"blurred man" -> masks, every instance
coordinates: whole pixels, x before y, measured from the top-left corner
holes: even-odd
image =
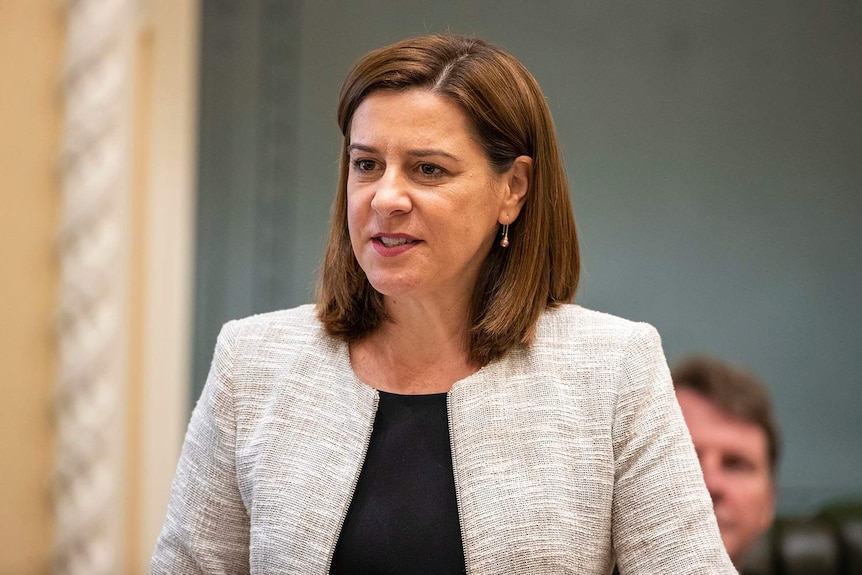
[[[770,527],[775,513],[775,485],[780,442],[769,399],[765,389],[754,377],[726,364],[706,358],[691,358],[677,365],[672,374],[677,397],[699,458],[706,485],[711,495],[722,538],[729,555],[738,568],[742,565],[744,557],[758,537]]]

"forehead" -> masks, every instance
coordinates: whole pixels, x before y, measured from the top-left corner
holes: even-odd
[[[729,414],[703,396],[691,390],[682,388],[675,392],[689,430],[696,447],[701,448],[706,445],[717,448],[745,453],[758,459],[768,460],[768,439],[765,431],[756,424],[742,420]]]
[[[430,142],[444,137],[448,139],[472,139],[472,125],[469,118],[460,106],[449,98],[426,89],[415,88],[404,91],[380,90],[373,92],[364,98],[357,108],[351,121],[350,132],[351,144],[362,138],[386,138],[411,136],[415,139],[424,139]]]

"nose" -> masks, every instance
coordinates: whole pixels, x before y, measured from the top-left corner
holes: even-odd
[[[412,209],[412,202],[409,191],[409,184],[405,176],[397,169],[387,167],[382,177],[378,180],[371,203],[372,209],[379,215],[383,217],[390,217],[401,214],[409,213]]]

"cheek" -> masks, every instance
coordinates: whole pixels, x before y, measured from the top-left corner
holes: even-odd
[[[758,491],[757,500],[759,504],[758,508],[765,522],[771,522],[774,512],[774,495],[770,482],[765,485],[762,485]]]
[[[773,505],[773,501],[772,492],[768,484],[756,480],[749,484],[744,492],[744,497],[738,498],[738,502],[753,521],[756,517],[757,522],[762,522],[771,520]]]
[[[459,214],[457,220],[450,222],[449,228],[453,233],[449,233],[448,240],[461,247],[466,250],[475,249],[476,244],[483,245],[490,241],[495,232],[492,228],[496,228],[496,225],[491,223],[490,218],[482,216],[482,214],[472,211],[468,212],[463,212]]]
[[[358,239],[363,227],[363,222],[361,214],[361,209],[351,201],[348,195],[347,210],[346,210],[348,234],[355,253],[358,245]]]
[[[346,210],[348,225],[352,232],[360,222],[362,211],[362,204],[359,202],[356,193],[350,193],[349,187],[348,189]]]

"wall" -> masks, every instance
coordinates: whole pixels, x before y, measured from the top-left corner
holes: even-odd
[[[773,391],[787,446],[780,479],[780,505],[783,512],[806,512],[828,498],[862,493],[862,459],[851,456],[862,442],[858,413],[862,412],[862,308],[858,300],[862,282],[862,5],[848,2],[689,2],[670,0],[649,3],[480,1],[400,2],[247,2],[243,7],[213,0],[207,4],[243,21],[231,31],[235,50],[205,27],[204,40],[220,41],[221,53],[203,61],[202,133],[220,136],[218,144],[202,143],[198,241],[211,252],[198,261],[195,383],[202,382],[218,325],[230,317],[307,301],[323,246],[336,173],[339,136],[334,117],[338,88],[350,64],[365,51],[412,34],[451,31],[478,35],[507,47],[529,67],[543,87],[555,118],[568,168],[583,250],[584,278],[577,300],[588,306],[657,325],[671,361],[691,352],[712,353],[757,371]],[[291,92],[292,110],[277,119],[286,132],[272,144],[263,135],[272,123],[259,88],[272,67],[287,62],[299,93]],[[275,220],[259,217],[259,163],[270,156],[287,168],[276,189],[289,200],[289,211]],[[287,5],[295,12],[282,32],[290,45],[278,53],[267,49],[268,14]],[[256,280],[269,270],[283,286],[276,302],[258,297]],[[277,266],[261,266],[258,242],[278,241]],[[229,56],[241,50],[246,63],[240,81],[231,86]]]
[[[133,531],[128,550],[129,573],[146,573],[153,545],[164,520],[169,491],[188,417],[190,377],[190,337],[196,171],[196,152],[200,2],[196,0],[152,0],[140,46],[139,129],[137,133],[139,177],[135,203],[139,225],[137,270],[132,273],[139,292],[137,334],[137,369],[131,376],[137,384],[139,405],[129,407],[135,410],[139,443],[134,452],[138,482]]]
[[[135,24],[129,28],[135,58],[130,76],[134,85],[133,188],[128,225],[131,249],[125,261],[131,284],[125,321],[129,346],[124,416],[126,444],[122,485],[115,486],[123,496],[120,559],[123,573],[146,573],[153,542],[164,518],[168,487],[176,464],[187,412],[188,361],[195,157],[198,3],[194,0],[154,0],[136,4]],[[57,376],[57,351],[54,327],[59,285],[59,262],[55,243],[61,199],[59,157],[63,104],[62,79],[66,23],[63,5],[52,0],[6,0],[0,3],[0,206],[0,382],[3,392],[0,420],[0,575],[49,572],[54,521],[50,491],[55,427],[52,422],[53,392]]]
[[[0,378],[4,397],[0,405],[0,448],[3,475],[0,504],[0,573],[35,573],[46,569],[51,523],[48,477],[51,467],[50,391],[56,368],[52,328],[58,277],[52,246],[59,202],[59,193],[55,162],[61,116],[57,87],[63,33],[56,1],[37,0],[29,2],[4,2],[0,7],[0,67],[3,77],[0,93],[0,226],[3,240],[0,244],[0,318]]]

